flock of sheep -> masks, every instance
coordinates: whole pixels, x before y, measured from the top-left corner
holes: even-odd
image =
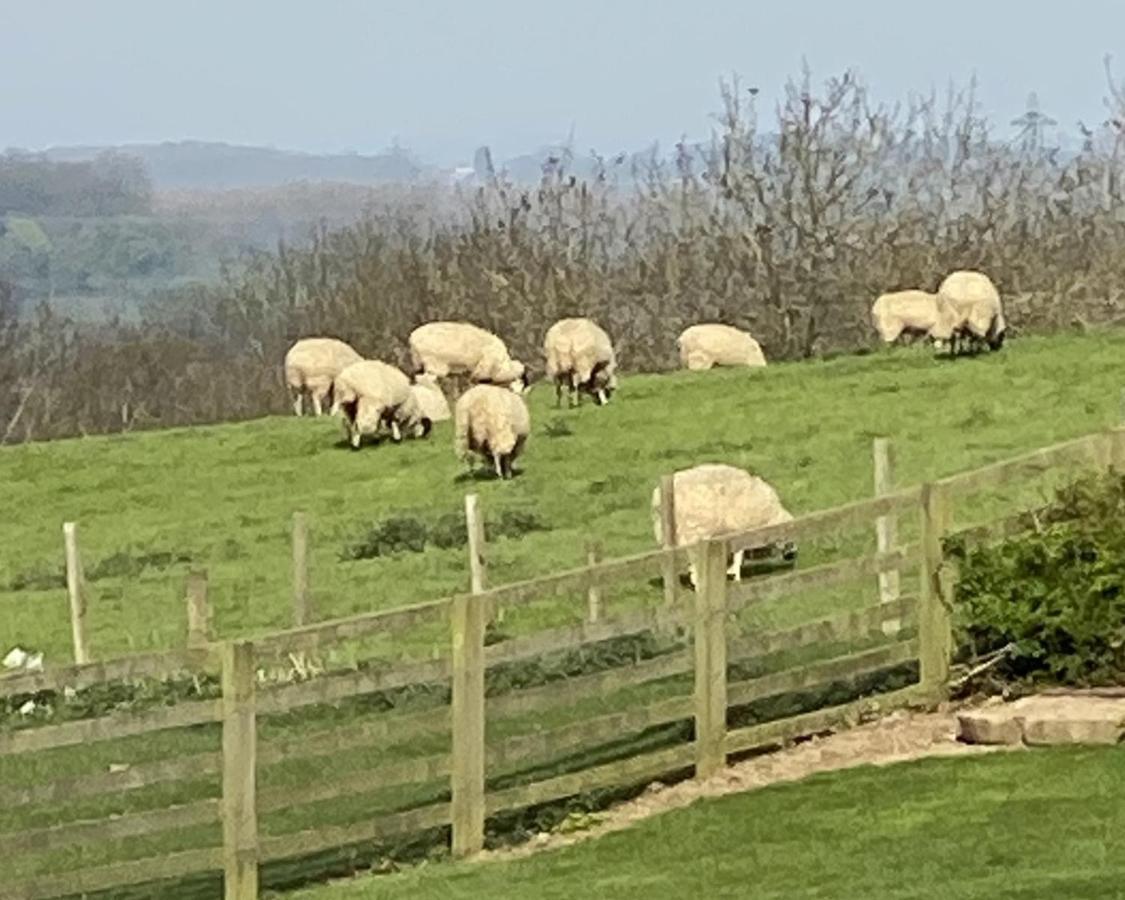
[[[360,448],[364,436],[388,430],[396,443],[405,436],[426,437],[435,422],[453,418],[455,453],[468,463],[476,453],[485,458],[501,479],[511,478],[513,461],[521,454],[530,432],[530,414],[523,396],[530,383],[525,365],[512,357],[501,338],[470,323],[445,321],[424,324],[409,334],[411,376],[384,361],[365,359],[345,342],[327,336],[299,339],[286,354],[284,367],[296,414],[303,415],[307,399],[318,417],[326,411],[342,418],[352,448]],[[1001,348],[1006,328],[997,289],[984,273],[960,270],[946,277],[935,294],[915,289],[880,295],[872,305],[872,320],[884,343],[921,336],[952,349]],[[744,470],[724,464],[705,464],[673,473],[674,543],[681,546],[724,534],[742,532],[792,520],[772,485]],[[617,389],[615,350],[608,334],[589,318],[565,318],[548,328],[543,341],[547,378],[555,384],[557,405],[566,391],[569,405],[577,405],[584,393],[604,407]],[[721,366],[765,367],[766,360],[758,342],[748,333],[724,324],[712,323],[690,326],[676,339],[682,366],[695,371]],[[652,495],[652,515],[656,542],[663,543],[660,487]],[[463,387],[451,411],[442,386],[453,382]],[[796,546],[790,542],[765,549],[792,561]],[[738,580],[741,576],[744,550],[737,552],[729,572]],[[694,563],[689,571],[693,584],[697,583]]]

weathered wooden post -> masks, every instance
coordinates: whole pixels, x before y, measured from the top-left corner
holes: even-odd
[[[186,583],[187,627],[187,647],[192,648],[205,646],[211,641],[211,612],[208,594],[208,578],[206,570],[197,569],[189,572]]]
[[[893,492],[895,479],[893,448],[889,438],[877,438],[873,440],[874,492],[877,498]],[[877,553],[881,555],[893,552],[897,547],[897,516],[892,513],[876,518]],[[880,603],[896,602],[900,596],[900,573],[897,569],[878,573],[877,579]],[[897,634],[901,626],[901,621],[898,617],[882,622],[882,630],[889,635]]]
[[[942,540],[952,524],[952,501],[949,487],[940,483],[924,483],[921,492],[921,504],[922,564],[919,611],[920,681],[927,694],[939,699],[944,697],[948,678],[952,648],[952,608],[954,581],[950,568],[944,564]]]
[[[465,512],[470,568],[470,590],[474,593],[483,593],[487,586],[487,577],[486,542],[483,517],[478,494],[466,494],[465,499]],[[490,604],[486,612],[489,621],[503,618],[503,610],[492,608]]]
[[[224,878],[224,897],[228,900],[258,900],[258,835],[256,805],[256,723],[255,700],[255,656],[253,646],[250,642],[228,642],[222,646],[222,701],[223,719],[222,742],[222,803]]]
[[[1111,465],[1118,474],[1125,475],[1125,388],[1122,388],[1120,398],[1119,423],[1113,430],[1111,453]]]
[[[308,553],[309,551],[307,514],[295,511],[292,522],[293,603],[294,625],[299,626],[309,624],[313,617],[309,585]]]
[[[725,624],[726,620],[727,568],[727,542],[722,540],[709,540],[698,549],[699,588],[694,595],[694,617],[693,621],[695,733],[696,760],[695,773],[697,779],[707,779],[725,766],[726,711],[727,704]]]
[[[89,662],[90,658],[86,632],[87,592],[79,548],[77,523],[67,521],[63,526],[67,588],[69,600],[73,649],[75,663],[81,664]]]
[[[674,475],[666,475],[661,477],[660,488],[660,513],[662,544],[666,550],[674,550],[676,543],[674,481]],[[670,553],[662,564],[662,573],[665,607],[675,606],[678,594],[678,572],[674,556]]]
[[[600,619],[601,597],[601,589],[597,581],[591,580],[587,593],[587,622],[595,623]],[[587,543],[586,549],[587,565],[592,568],[602,561],[602,550],[600,542],[593,540]]]
[[[472,856],[483,848],[485,812],[485,697],[484,685],[485,667],[484,645],[486,614],[484,599],[475,591],[469,595],[457,595],[452,602],[451,615],[452,656],[452,758],[451,789],[452,853],[458,857]]]

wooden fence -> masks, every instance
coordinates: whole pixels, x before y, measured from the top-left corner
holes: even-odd
[[[0,897],[27,900],[112,890],[203,873],[221,874],[226,898],[256,898],[262,866],[448,826],[453,853],[463,857],[481,850],[489,818],[598,789],[627,787],[683,772],[707,779],[733,756],[836,726],[868,710],[934,702],[943,695],[950,666],[953,574],[941,553],[960,497],[1061,466],[1125,468],[1125,430],[1116,428],[925,485],[895,488],[887,448],[877,451],[876,497],[689,548],[669,548],[604,562],[591,546],[588,565],[544,578],[488,588],[475,500],[468,503],[473,565],[472,589],[466,594],[394,610],[296,626],[255,640],[206,641],[205,582],[195,579],[190,647],[0,677],[0,699],[142,679],[221,676],[216,697],[0,733],[0,761],[66,748],[88,754],[96,744],[163,732],[183,736],[185,754],[43,780],[0,781],[0,808],[8,811],[129,797],[188,783],[198,786],[171,804],[0,832],[0,852],[36,870],[0,884]],[[290,684],[266,685],[255,675],[263,661],[298,652],[320,652],[344,642],[436,623],[448,625],[448,649],[434,659],[391,667],[335,671]],[[627,664],[527,686],[490,687],[490,677],[522,662],[627,636],[678,634],[689,634]],[[729,553],[784,540],[812,541],[850,529],[878,537],[875,551],[746,581],[727,580]],[[270,723],[306,710],[421,684],[437,689],[429,706],[389,710],[365,718],[263,738]],[[918,676],[905,686],[793,714],[738,723],[740,713],[766,701],[876,675],[915,663]],[[283,829],[262,822],[315,805],[427,785],[436,791],[352,822]],[[874,600],[782,628],[745,624],[777,601],[859,583]],[[195,835],[187,848],[44,873],[56,854],[182,830]],[[575,621],[488,643],[489,620],[550,598],[582,604]],[[416,744],[419,749],[345,772],[322,773],[325,761]],[[616,610],[610,593],[636,582],[665,585],[654,603]],[[1008,537],[1022,520],[1009,517],[961,530],[972,541]],[[309,617],[307,581],[297,575],[294,598],[298,619]],[[697,591],[682,591],[679,578],[690,558],[700,572]],[[646,747],[611,750],[625,739],[657,733],[666,737]],[[313,775],[285,783],[270,772],[304,764]],[[294,531],[294,548],[308,552],[303,522]],[[899,542],[900,531],[916,533],[917,541]],[[779,658],[784,662],[767,671],[758,664]],[[828,647],[831,653],[809,661],[810,653]],[[591,715],[594,700],[607,706]]]

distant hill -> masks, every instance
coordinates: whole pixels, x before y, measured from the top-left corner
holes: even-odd
[[[41,154],[54,162],[88,162],[109,151],[141,160],[156,191],[207,191],[249,188],[264,188],[300,182],[327,182],[373,186],[429,180],[466,182],[481,178],[486,172],[479,149],[472,165],[446,169],[424,163],[406,149],[396,147],[373,155],[353,153],[319,154],[262,147],[190,140],[174,142],[125,144],[110,146],[87,145],[52,147]],[[495,170],[505,172],[518,183],[537,183],[550,159],[561,157],[564,151],[559,145],[546,145],[535,151],[493,161]],[[651,151],[606,156],[605,166],[627,176],[632,163],[650,159]],[[588,153],[575,153],[566,170],[579,177],[591,177],[596,167]]]
[[[156,189],[218,189],[271,186],[299,181],[330,181],[372,185],[415,180],[431,171],[404,149],[396,148],[374,155],[363,155],[356,153],[318,154],[215,142],[181,141],[150,144],[126,144],[113,147],[95,146],[71,146],[50,148],[44,153],[50,160],[72,162],[89,160],[108,149],[142,159]]]

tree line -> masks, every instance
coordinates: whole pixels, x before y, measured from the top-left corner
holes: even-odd
[[[719,319],[753,332],[771,359],[794,359],[861,350],[873,345],[869,308],[878,292],[909,287],[935,288],[945,274],[959,268],[983,269],[1000,285],[1013,333],[1088,325],[1122,318],[1120,288],[1125,262],[1125,96],[1110,76],[1107,122],[1081,128],[1081,146],[1069,154],[1047,144],[1038,129],[1004,141],[980,112],[972,87],[889,106],[877,103],[851,72],[816,86],[807,72],[788,82],[779,105],[767,116],[736,78],[723,84],[712,140],[641,161],[592,157],[578,170],[566,153],[547,160],[538,185],[519,184],[486,164],[484,182],[456,192],[421,187],[389,194],[355,225],[316,228],[305,242],[246,257],[217,284],[168,292],[139,323],[78,327],[44,307],[29,319],[0,321],[0,439],[11,442],[69,435],[228,420],[287,411],[280,364],[287,346],[301,335],[330,334],[346,339],[365,354],[403,363],[406,337],[414,326],[435,318],[467,318],[498,332],[535,371],[544,330],[562,315],[591,315],[615,337],[623,369],[655,372],[676,365],[675,336],[689,323]]]

